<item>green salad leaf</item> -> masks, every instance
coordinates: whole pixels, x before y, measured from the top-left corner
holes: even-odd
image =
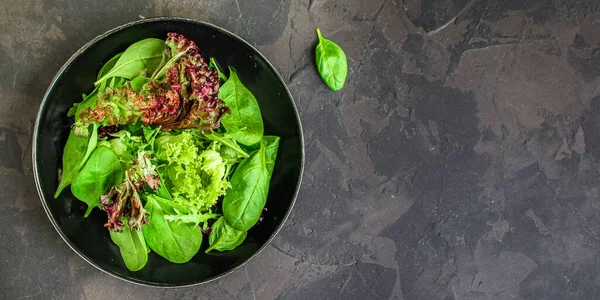
[[[223,151],[219,151],[223,156],[223,153],[228,152],[227,156],[231,157],[235,157],[235,162],[239,162],[238,159],[239,157],[244,158],[249,156],[247,152],[240,147],[234,139],[225,136],[217,132],[213,132],[213,133],[203,136],[210,140],[215,141],[224,146]],[[231,154],[231,151],[236,152]]]
[[[71,184],[81,168],[80,166],[83,161],[87,151],[90,138],[88,138],[76,135],[74,131],[71,130],[64,149],[63,151],[62,164],[62,176],[60,182],[54,195],[54,199],[58,197],[64,188]]]
[[[133,166],[133,159],[141,148],[144,148],[144,142],[142,137],[133,135],[127,130],[122,130],[117,132],[109,135],[113,138],[107,140],[99,141],[98,146],[103,146],[111,148],[118,158],[124,170],[128,169]]]
[[[165,47],[165,42],[162,40],[153,38],[149,38],[137,42],[128,47],[122,54],[111,69],[93,84],[97,86],[109,78],[118,76],[128,79],[133,78],[145,69],[151,73],[157,68],[161,61]]]
[[[88,144],[87,149],[85,155],[83,159],[80,163],[79,168],[81,169],[87,161],[90,156],[96,147],[97,146],[98,138],[98,132],[99,124],[93,124],[91,125],[92,129],[92,133],[88,141]]]
[[[186,130],[178,134],[162,134],[157,138],[154,144],[159,162],[167,164],[166,173],[168,186],[174,201],[195,213],[207,210],[215,204],[219,196],[223,195],[230,186],[226,178],[227,163],[222,158],[218,152],[211,149],[201,149],[202,141],[195,135]]]
[[[132,90],[139,93],[142,89],[142,87],[151,81],[153,80],[147,77],[141,76],[139,77],[133,78],[130,82],[129,80],[129,84]]]
[[[122,52],[117,54],[104,64],[98,73],[96,80],[98,80],[111,70],[112,70],[123,53]]]
[[[256,224],[259,219],[267,199],[270,176],[267,166],[266,150],[267,148],[266,142],[262,141],[259,150],[255,151],[247,158],[242,161],[236,169],[231,178],[231,184],[232,188],[228,190],[223,200],[223,214],[228,224],[235,229],[242,231],[246,231]]]
[[[211,226],[212,230],[209,236],[209,243],[210,247],[206,249],[205,253],[207,253],[213,250],[222,251],[226,251],[235,249],[238,246],[244,241],[247,235],[247,231],[240,231],[235,229],[227,224],[225,218],[221,217]]]
[[[317,68],[321,77],[324,81],[332,90],[336,91],[341,89],[345,82],[348,70],[346,56],[343,50],[334,42],[323,37],[319,28],[316,29],[319,41],[315,49],[316,63]]]
[[[174,215],[178,212],[185,214],[189,213],[184,207],[172,201],[151,194],[147,196],[146,210],[151,214],[147,218],[149,224],[143,226],[142,231],[149,248],[169,261],[176,263],[184,263],[188,261],[199,251],[202,240],[202,233],[196,225],[181,222],[169,221],[165,220],[165,215]]]
[[[146,264],[148,260],[148,254],[150,250],[146,244],[146,242],[142,232],[140,232],[133,230],[128,226],[123,226],[123,229],[119,232],[109,231],[110,236],[112,241],[119,247],[120,253],[127,268],[131,271],[137,271],[142,269]],[[126,218],[122,223],[127,224]]]
[[[242,83],[233,69],[230,69],[230,78],[220,87],[218,97],[224,101],[226,105],[230,108],[232,114],[227,114],[223,116],[221,123],[227,131],[226,136],[230,137],[242,144],[250,146],[259,142],[263,135],[264,130],[262,116],[258,103],[252,94]]]
[[[119,161],[117,157],[111,149],[102,146],[95,149],[87,162],[73,181],[71,188],[72,193],[75,197],[88,205],[85,215],[86,218],[94,207],[100,207],[100,196],[107,192],[110,188],[122,182],[124,174]]]

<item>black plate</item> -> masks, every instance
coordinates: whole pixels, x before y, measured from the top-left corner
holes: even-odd
[[[42,204],[55,228],[68,245],[85,260],[104,272],[134,283],[157,286],[184,286],[207,282],[225,275],[242,265],[262,250],[277,233],[290,213],[296,198],[300,184],[304,162],[304,147],[300,119],[292,98],[284,82],[270,63],[251,45],[233,34],[211,24],[180,18],[154,18],[132,22],[109,31],[86,44],[69,59],[53,80],[42,101],[36,122],[33,138],[33,168],[36,183]],[[238,72],[240,78],[258,100],[264,121],[265,134],[281,136],[280,146],[267,201],[268,212],[263,222],[249,231],[246,241],[236,249],[228,252],[204,254],[207,244],[206,236],[200,251],[190,262],[176,265],[151,252],[147,265],[140,271],[131,273],[124,265],[117,246],[113,244],[105,227],[106,213],[97,209],[85,220],[80,203],[66,189],[58,199],[52,198],[58,183],[58,170],[61,166],[62,154],[72,120],[66,117],[66,113],[73,103],[80,101],[82,93],[90,93],[96,75],[103,63],[135,42],[150,37],[165,39],[168,32],[178,32],[195,41],[199,45],[201,55],[206,58],[215,57],[222,66],[233,66]]]

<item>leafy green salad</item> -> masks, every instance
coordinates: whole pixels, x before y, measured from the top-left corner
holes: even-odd
[[[86,218],[95,207],[107,213],[106,227],[113,242],[118,246],[124,262],[129,270],[137,271],[145,267],[150,250],[174,263],[186,263],[200,251],[204,234],[209,238],[205,252],[233,250],[246,239],[247,231],[262,220],[279,144],[279,137],[264,135],[263,121],[257,101],[231,67],[227,76],[212,57],[208,63],[199,55],[197,44],[178,33],[168,33],[166,40],[151,38],[138,41],[106,62],[98,73],[93,90],[67,112],[74,122],[63,152],[62,171],[55,198],[68,186],[75,197],[87,205]]]

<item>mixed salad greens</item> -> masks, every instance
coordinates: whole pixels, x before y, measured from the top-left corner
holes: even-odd
[[[127,268],[136,271],[144,268],[151,250],[173,263],[186,263],[200,250],[204,234],[209,236],[206,252],[233,250],[245,240],[248,230],[257,224],[262,218],[279,145],[279,137],[264,135],[262,116],[257,101],[231,67],[228,78],[212,57],[208,63],[201,57],[194,42],[177,33],[169,33],[165,41],[153,38],[145,39],[135,43],[105,63],[99,72],[92,92],[71,108],[67,115],[75,119],[63,152],[62,176],[54,198],[70,185],[72,194],[87,205],[86,218],[95,207],[107,213],[106,225],[113,242],[117,245]]]

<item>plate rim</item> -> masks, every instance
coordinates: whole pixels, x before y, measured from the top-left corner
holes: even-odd
[[[36,117],[32,138],[32,169],[37,192],[40,200],[48,218],[59,235],[66,244],[85,261],[99,270],[111,276],[130,283],[143,286],[159,288],[178,288],[202,285],[222,278],[245,266],[250,261],[263,251],[268,246],[283,227],[290,216],[298,197],[303,178],[305,163],[305,144],[304,137],[300,115],[293,97],[285,81],[270,61],[255,47],[244,39],[228,30],[214,24],[204,21],[181,17],[152,17],[128,22],[113,28],[97,36],[83,45],[74,53],[69,58],[56,73],[43,96]],[[298,181],[295,188],[291,203],[284,215],[279,225],[267,240],[255,253],[238,265],[220,274],[202,281],[184,284],[163,284],[138,280],[132,278],[128,278],[116,273],[102,268],[95,263],[72,244],[56,222],[51,212],[41,188],[37,163],[37,142],[39,134],[40,119],[45,108],[50,94],[57,81],[76,58],[93,45],[100,40],[116,32],[135,25],[154,22],[163,22],[166,21],[179,21],[191,23],[212,28],[236,39],[244,44],[257,53],[260,58],[264,60],[267,66],[272,69],[282,84],[291,102],[295,114],[299,132],[301,152],[300,171]]]

